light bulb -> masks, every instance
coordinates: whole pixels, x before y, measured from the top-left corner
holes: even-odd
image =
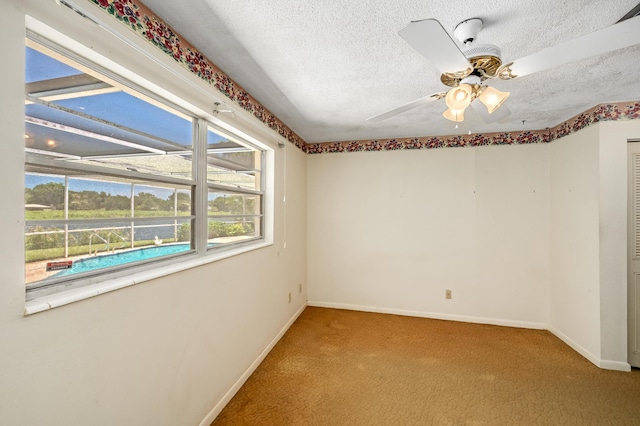
[[[456,90],[455,92],[455,96],[456,100],[461,102],[462,101],[468,96],[466,92],[462,90]]]

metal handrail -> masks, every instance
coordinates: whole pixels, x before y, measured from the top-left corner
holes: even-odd
[[[92,250],[92,238],[95,236],[99,239],[103,241],[106,245],[106,249],[108,252],[109,248],[109,242],[103,238],[98,234],[94,232],[94,233],[91,234],[89,238],[89,254],[91,254]],[[96,255],[98,251],[97,248],[95,253]]]

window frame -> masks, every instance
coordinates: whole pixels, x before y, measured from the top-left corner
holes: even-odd
[[[273,176],[274,151],[267,144],[215,116],[204,114],[197,108],[186,108],[122,75],[58,42],[53,41],[28,28],[26,38],[99,73],[140,94],[170,107],[192,118],[193,179],[172,178],[167,176],[153,176],[132,171],[113,169],[90,165],[66,164],[62,167],[56,161],[25,153],[25,174],[30,170],[60,174],[82,171],[108,177],[129,178],[141,182],[186,186],[192,187],[192,204],[190,216],[180,216],[181,219],[193,218],[192,235],[192,251],[184,254],[173,255],[138,263],[134,263],[119,268],[102,270],[44,283],[36,282],[32,286],[26,285],[26,301],[31,302],[71,290],[77,290],[89,297],[104,292],[95,286],[112,289],[119,288],[171,273],[256,249],[273,244]],[[259,235],[242,241],[208,249],[207,227],[210,217],[208,211],[208,191],[211,189],[242,195],[255,195],[260,197],[259,214],[260,230]],[[258,152],[260,156],[260,190],[251,190],[207,182],[207,132],[210,128]],[[74,219],[62,219],[40,222],[71,223]],[[26,314],[47,309],[41,306],[27,309]],[[189,105],[190,101],[179,94],[171,94]],[[248,135],[253,141],[243,137]],[[25,219],[25,229],[29,224]],[[126,69],[125,65],[115,63]],[[54,306],[48,302],[49,308]]]

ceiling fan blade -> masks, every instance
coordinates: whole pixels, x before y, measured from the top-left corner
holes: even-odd
[[[470,64],[453,40],[438,21],[434,19],[424,19],[426,20],[413,21],[404,28],[400,30],[398,34],[409,44],[433,64],[442,73],[453,73],[467,70],[471,68]]]
[[[511,65],[499,71],[501,79],[511,79],[523,76],[587,58],[631,46],[640,43],[640,15],[605,28],[562,43],[517,60]]]
[[[376,116],[368,118],[366,121],[370,121],[373,122],[377,121],[381,121],[388,118],[402,113],[415,108],[443,98],[446,93],[436,93],[418,99],[414,101],[409,103]]]
[[[474,112],[482,118],[484,122],[488,123],[492,123],[497,122],[510,115],[511,115],[511,112],[506,105],[502,105],[496,110],[492,113],[488,112],[486,107],[479,101],[475,100],[470,105]]]

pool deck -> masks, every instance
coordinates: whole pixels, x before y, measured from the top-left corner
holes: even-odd
[[[74,261],[93,256],[88,254],[86,255],[72,256],[65,258],[59,258],[46,260],[27,263],[25,265],[26,282],[27,284],[42,280],[51,276],[61,271],[46,271],[46,264],[50,262],[69,260]]]

